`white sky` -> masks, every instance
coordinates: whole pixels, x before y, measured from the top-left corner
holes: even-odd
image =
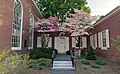
[[[108,13],[115,8],[120,5],[120,0],[87,0],[88,4],[88,5],[91,9],[91,14],[94,15],[104,15]]]

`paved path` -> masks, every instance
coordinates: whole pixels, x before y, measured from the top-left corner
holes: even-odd
[[[54,59],[52,70],[52,73],[50,74],[75,74],[75,69],[76,68],[72,67],[72,63],[70,55],[63,54],[59,54],[55,56],[57,57]]]

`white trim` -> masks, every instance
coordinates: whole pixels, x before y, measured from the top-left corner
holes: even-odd
[[[22,31],[24,30],[22,28],[23,28],[23,11],[24,11],[22,2],[20,0],[18,0],[20,3],[21,4],[21,8],[22,8],[22,16],[21,17],[20,47],[11,47],[11,50],[22,50]],[[14,16],[14,7],[13,7],[13,16]],[[15,2],[16,2],[16,0],[14,1],[14,6],[15,6]],[[12,25],[12,30],[13,30],[13,25]],[[13,23],[12,24],[13,24]]]
[[[32,47],[28,47],[28,49],[33,49],[34,36],[34,28],[32,31]],[[32,16],[33,22],[32,26],[36,25],[35,24],[34,20],[35,22],[33,14],[29,14],[31,15],[29,16],[30,18],[28,19],[30,20],[31,17],[30,16]],[[30,21],[29,21],[29,25],[30,25]],[[29,26],[29,28],[30,28],[30,27]],[[29,39],[28,40],[29,42]],[[28,44],[29,44],[29,43],[28,42]]]
[[[108,50],[109,47],[110,49],[109,40],[109,29],[105,29],[107,30],[103,30],[101,33],[101,43],[102,45],[101,50]],[[102,34],[103,31],[105,31],[106,37],[106,47],[103,47],[103,43]]]
[[[34,5],[37,10],[39,14],[39,15],[43,16],[42,15],[37,5],[34,0],[30,0]]]

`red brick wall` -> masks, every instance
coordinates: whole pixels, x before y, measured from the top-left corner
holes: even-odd
[[[109,29],[110,31],[110,35],[109,33],[110,37],[110,48],[107,50],[102,50],[97,48],[96,50],[98,54],[103,56],[108,57],[116,56],[116,52],[117,52],[116,48],[112,39],[116,39],[117,36],[120,36],[120,13],[116,13],[116,14],[110,17],[104,21],[95,26],[94,29],[90,29],[89,32],[93,33],[91,34],[96,34],[106,29]]]
[[[11,49],[11,45],[12,41],[11,43],[12,37],[12,23],[13,19],[12,21],[13,18],[13,14],[14,0],[10,0],[8,1],[4,0],[0,0],[0,50],[2,50],[7,47],[10,47]],[[19,53],[26,53],[24,52],[28,51],[28,50],[27,46],[25,49],[24,46],[24,40],[27,40],[28,43],[28,34],[27,36],[25,32],[27,31],[28,33],[29,27],[29,15],[32,14],[33,14],[33,15],[36,21],[36,17],[40,16],[39,15],[32,5],[30,1],[31,0],[21,0],[23,7],[23,24],[22,39],[22,51],[16,51]],[[35,38],[34,41],[35,43]]]

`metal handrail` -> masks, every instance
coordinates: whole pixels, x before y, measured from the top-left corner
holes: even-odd
[[[55,50],[53,50],[52,55],[52,66],[53,68],[53,64],[56,54]]]
[[[75,67],[74,58],[74,52],[75,51],[71,50],[70,51],[71,56],[72,66]]]

